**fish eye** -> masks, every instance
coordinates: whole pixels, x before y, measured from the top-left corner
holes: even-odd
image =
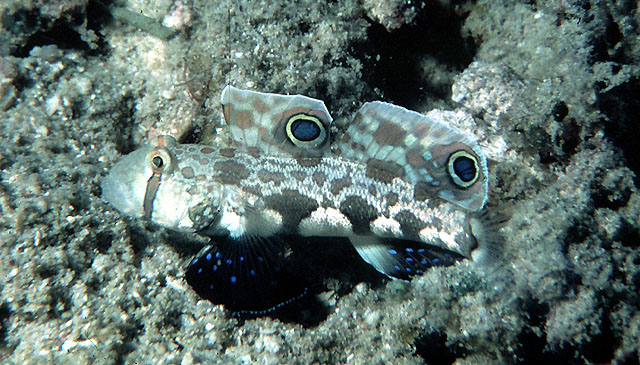
[[[479,179],[479,170],[477,160],[475,156],[463,150],[459,150],[451,154],[448,160],[448,172],[454,183],[461,188],[467,188],[473,185]]]
[[[154,156],[151,161],[154,168],[159,169],[163,167],[164,163],[164,162],[161,156]]]
[[[326,132],[325,128],[319,119],[316,117],[302,113],[299,113],[288,119],[286,126],[286,132],[289,139],[297,146],[303,147],[304,146],[315,145],[323,142],[326,138]]]
[[[172,158],[170,152],[164,147],[156,147],[150,152],[148,159],[151,167],[153,171],[158,172],[164,172],[169,170],[172,166]]]

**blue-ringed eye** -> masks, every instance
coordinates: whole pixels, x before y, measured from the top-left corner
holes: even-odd
[[[463,150],[459,150],[450,155],[448,162],[448,171],[450,176],[456,185],[463,188],[467,188],[474,184],[478,180],[479,174],[479,170],[477,160],[475,156]]]

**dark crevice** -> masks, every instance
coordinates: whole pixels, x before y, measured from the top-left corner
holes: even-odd
[[[592,206],[594,209],[601,208],[607,208],[616,211],[627,206],[632,196],[633,192],[629,185],[625,184],[623,180],[617,180],[615,184],[610,185],[601,183],[606,177],[606,172],[597,172],[595,178],[592,182],[590,188],[592,192],[591,198],[592,200]]]
[[[605,126],[605,133],[622,151],[624,156],[627,161],[627,165],[635,174],[634,181],[637,186],[640,173],[640,144],[637,143],[640,139],[640,127],[638,129],[637,118],[640,113],[640,79],[636,78],[599,95],[597,103],[600,110],[606,115],[608,120]]]
[[[20,57],[20,58],[27,57],[33,48],[51,45],[56,45],[58,48],[67,50],[72,49],[86,52],[90,50],[90,48],[88,44],[82,40],[80,34],[75,31],[70,25],[63,21],[59,20],[54,23],[52,27],[46,30],[39,31],[31,35],[24,44],[13,53],[13,56]]]
[[[454,364],[458,358],[464,358],[467,354],[463,347],[453,344],[447,345],[447,337],[445,333],[439,332],[430,332],[419,336],[415,341],[416,354],[424,359],[426,363],[435,365],[442,364]]]
[[[453,7],[446,7],[436,2],[428,2],[411,25],[406,25],[392,32],[388,32],[382,25],[371,22],[369,29],[369,43],[365,45],[369,57],[362,60],[366,70],[374,70],[364,77],[372,88],[377,88],[382,92],[383,96],[396,104],[412,109],[421,104],[426,93],[443,100],[448,100],[450,96],[450,85],[438,84],[428,78],[423,69],[423,62],[428,58],[436,61],[440,72],[461,71],[471,63],[476,50],[471,40],[463,38],[461,33],[464,17],[455,13]]]
[[[71,11],[62,15],[56,19],[45,18],[38,11],[18,11],[2,19],[3,28],[22,36],[27,35],[26,40],[12,50],[10,55],[21,58],[27,57],[34,48],[50,45],[54,45],[63,50],[77,50],[92,56],[102,55],[106,50],[105,43],[100,31],[103,25],[111,20],[107,8],[94,1],[89,1],[84,12],[80,12],[80,7],[77,12]],[[89,44],[84,40],[79,30],[86,26],[86,30],[92,30],[98,37],[95,45]]]
[[[128,322],[119,324],[117,328],[121,337],[121,341],[113,345],[112,349],[116,352],[117,356],[114,363],[121,364],[126,364],[126,356],[130,353],[136,350],[135,340],[143,333],[144,325],[138,320],[134,318]]]
[[[114,239],[115,239],[113,232],[107,231],[102,231],[97,233],[96,234],[95,238],[92,242],[92,245],[97,249],[100,254],[106,254],[111,247]]]
[[[137,130],[135,124],[135,123],[130,122],[135,119],[136,107],[136,102],[137,98],[132,93],[128,92],[119,99],[119,107],[114,110],[114,114],[109,117],[113,118],[113,126],[115,130],[112,135],[115,139],[116,150],[122,154],[128,154],[138,147],[134,141],[134,136]]]
[[[557,363],[571,364],[574,360],[575,349],[570,347],[562,347],[550,350],[548,346],[546,333],[534,330],[544,328],[550,309],[548,304],[538,302],[529,298],[528,300],[524,301],[522,309],[528,319],[528,324],[518,336],[517,344],[519,344],[515,351],[518,359],[517,363],[522,364]]]
[[[68,294],[69,293],[68,289],[57,285],[55,285],[49,289],[48,296],[49,296],[48,305],[49,309],[47,313],[47,316],[52,319],[56,319],[61,318],[63,312],[68,311],[72,306],[72,301]]]
[[[612,240],[620,241],[623,246],[628,247],[640,247],[640,231],[637,225],[633,224],[629,221],[623,220],[621,229],[618,230],[616,235]]]
[[[614,20],[612,16],[609,13],[606,20],[607,22],[605,31],[603,35],[594,40],[594,45],[593,54],[596,60],[619,62],[623,63],[628,62],[624,54],[624,49],[627,47],[617,47],[617,44],[624,41],[624,36],[620,30],[619,25]]]
[[[589,362],[599,364],[609,363],[614,357],[615,350],[619,347],[619,342],[613,332],[612,328],[612,324],[607,316],[604,316],[600,328],[600,333],[592,337],[588,343],[582,345],[580,351]]]
[[[9,331],[9,319],[12,313],[9,305],[7,302],[3,302],[0,306],[0,348],[3,348],[7,346],[7,342]]]

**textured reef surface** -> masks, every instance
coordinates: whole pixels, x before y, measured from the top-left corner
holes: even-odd
[[[640,9],[634,1],[355,1],[286,1],[122,0],[112,4],[93,0],[37,1],[8,0],[0,2],[0,358],[3,363],[265,363],[525,363],[529,362],[638,364],[640,347],[640,159],[638,119],[640,112]],[[388,280],[364,263],[346,241],[309,238],[291,241],[291,253],[310,288],[306,297],[266,316],[235,317],[223,307],[200,298],[185,280],[185,267],[205,243],[119,214],[101,198],[100,182],[117,159],[160,134],[171,134],[183,143],[215,143],[220,133],[220,92],[228,82],[242,89],[307,95],[324,101],[334,116],[350,116],[366,101],[383,100],[424,113],[436,109],[460,114],[456,127],[474,134],[489,163],[489,198],[486,210],[509,219],[501,224],[504,265],[494,270],[478,270],[466,260],[450,267],[434,268],[409,283]]]

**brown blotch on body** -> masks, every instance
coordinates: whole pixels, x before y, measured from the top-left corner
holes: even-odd
[[[274,183],[279,185],[280,184],[285,181],[285,176],[283,173],[279,172],[274,172],[263,170],[259,170],[257,174],[259,180],[263,183],[273,182]]]
[[[330,192],[334,195],[338,195],[342,189],[344,189],[351,186],[352,185],[352,181],[350,177],[346,175],[346,177],[339,179],[338,179],[331,181],[331,183]]]
[[[422,229],[426,227],[426,223],[416,217],[414,214],[407,210],[402,210],[393,217],[400,225],[404,238],[414,240],[419,240],[419,233]]]
[[[242,129],[249,129],[254,127],[254,122],[252,114],[249,112],[240,111],[234,112],[232,109],[231,119],[226,119],[229,124],[232,124]]]
[[[418,141],[421,140],[430,133],[431,127],[431,125],[426,123],[419,123],[421,124],[417,124],[412,127],[411,133]]]
[[[312,175],[312,180],[318,187],[322,188],[324,185],[326,181],[327,177],[327,175],[319,171],[315,171]]]
[[[191,153],[193,154],[188,154],[186,157],[186,159],[190,159],[192,161],[196,163],[199,163],[201,154],[197,153]]]
[[[387,184],[391,184],[395,177],[404,177],[404,169],[398,164],[394,162],[388,161],[384,161],[376,159],[370,159],[367,163],[366,172],[366,176],[377,181]]]
[[[353,142],[351,145],[351,149],[356,151],[360,151],[364,152],[366,150],[365,146],[357,142]]]
[[[356,126],[360,129],[363,129],[359,127],[361,127],[363,126],[363,117],[361,113],[359,112],[358,112],[353,119],[351,123],[352,126]]]
[[[367,201],[360,197],[356,196],[349,196],[340,204],[339,211],[347,217],[352,225],[352,229],[355,234],[367,234],[371,233],[370,228],[370,223],[374,220],[379,217],[379,213],[377,209],[367,203]]]
[[[385,197],[387,207],[388,206],[393,206],[397,204],[399,200],[399,198],[398,194],[393,192],[389,192]]]
[[[246,167],[234,161],[230,160],[226,160],[224,161],[219,161],[214,164],[215,178],[219,181],[224,184],[239,185],[241,181],[247,178],[250,174]]]
[[[210,147],[204,147],[200,149],[200,152],[203,154],[210,154],[216,151],[216,150]]]
[[[267,207],[276,211],[282,215],[283,229],[283,233],[297,233],[298,226],[301,221],[309,216],[318,208],[318,204],[315,200],[301,194],[297,190],[284,189],[281,194],[266,196],[264,200]]]
[[[259,157],[260,155],[260,150],[256,147],[255,147],[249,146],[251,147],[247,147],[246,150],[249,155],[255,158]]]
[[[351,135],[349,133],[345,132],[342,137],[341,142],[343,144],[349,143],[351,140]],[[358,117],[356,117],[352,123],[356,123],[355,122]]]
[[[202,174],[196,176],[196,181],[199,182],[203,182],[207,180],[206,176]]]
[[[192,167],[185,167],[181,169],[181,172],[184,178],[190,179],[195,177],[194,171]]]
[[[377,190],[374,184],[369,184],[368,189],[369,194],[374,197],[377,197]]]
[[[265,114],[270,111],[271,108],[260,100],[256,98],[252,101],[252,106],[255,111],[260,114]]]
[[[258,134],[259,135],[261,140],[264,141],[272,141],[273,139],[271,135],[271,131],[268,129],[262,126],[258,126],[257,128]]]
[[[260,196],[262,195],[262,191],[260,187],[261,186],[253,185],[242,185],[240,186],[242,190],[243,191],[253,195]]]
[[[229,148],[223,148],[219,150],[220,155],[224,157],[231,158],[235,157],[235,149]]]

